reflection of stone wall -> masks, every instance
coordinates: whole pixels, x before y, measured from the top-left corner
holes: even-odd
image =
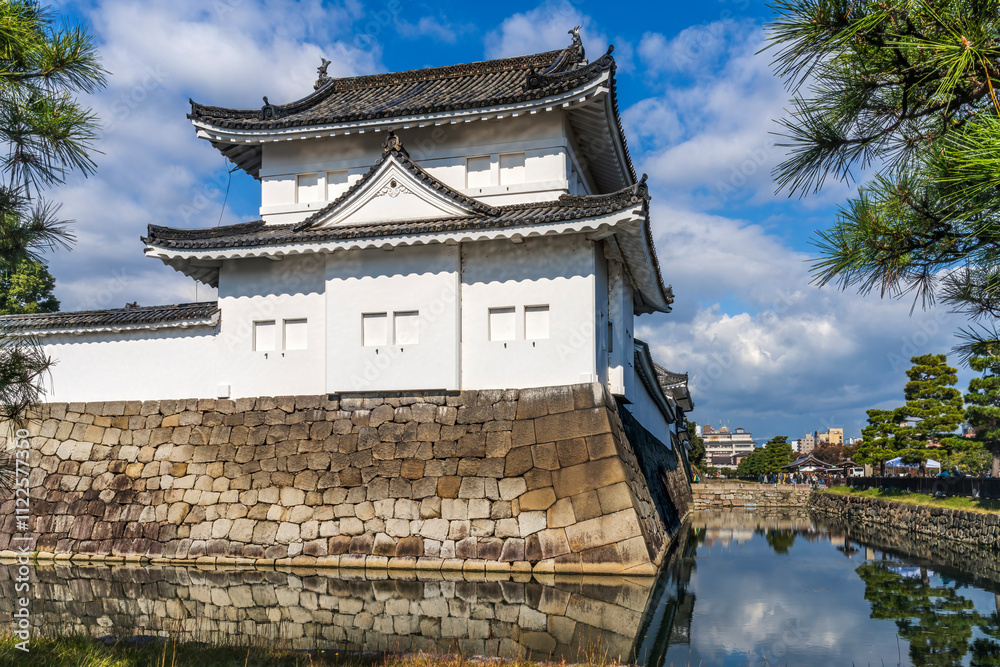
[[[686,513],[688,487],[680,465],[666,478],[648,479],[638,461],[643,458],[624,433],[618,406],[599,383],[537,389],[344,397],[324,396],[43,405],[36,427],[31,479],[36,547],[46,553],[144,556],[167,559],[206,558],[297,559],[347,567],[378,567],[653,573],[677,525],[675,518],[662,516],[650,495],[650,485],[670,485],[669,493],[654,487],[654,494],[669,499],[677,516]],[[8,549],[14,516],[9,502],[0,505],[5,515],[0,550]],[[661,447],[642,439],[641,448]]]
[[[241,644],[283,644],[295,649],[333,648],[442,653],[457,651],[478,655],[564,659],[577,663],[588,653],[629,661],[649,601],[653,580],[604,577],[551,582],[500,580],[445,579],[443,573],[424,573],[417,578],[371,580],[361,572],[348,579],[326,569],[285,571],[169,567],[126,567],[50,565],[35,567],[31,593],[31,624],[43,633],[74,633],[97,636],[112,634],[164,634],[181,641],[235,642]],[[0,616],[14,611],[14,565],[0,565]]]
[[[867,547],[906,558],[911,563],[925,566],[943,574],[955,573],[977,586],[993,592],[1000,592],[1000,561],[994,548],[947,539],[942,539],[896,527],[862,522],[852,522],[841,516],[823,512],[815,514],[818,525],[838,535]]]
[[[705,482],[692,485],[692,489],[694,509],[704,509],[751,506],[762,507],[807,507],[810,490],[809,485],[771,484],[759,484],[751,482]]]
[[[882,499],[826,493],[813,493],[809,500],[811,509],[841,517],[853,524],[888,527],[930,535],[944,539],[996,548],[1000,548],[1000,513],[976,513],[944,508],[896,503]]]

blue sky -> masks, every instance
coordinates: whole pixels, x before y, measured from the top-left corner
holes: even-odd
[[[911,301],[885,301],[810,285],[813,231],[828,227],[855,184],[830,183],[822,192],[800,201],[775,192],[769,172],[783,158],[774,120],[782,116],[788,95],[770,70],[768,53],[760,54],[770,11],[763,2],[746,0],[618,5],[592,0],[490,3],[428,2],[295,2],[284,0],[177,0],[167,3],[97,0],[55,3],[56,10],[91,27],[110,75],[108,88],[89,100],[105,124],[96,177],[72,180],[53,193],[76,224],[78,241],[72,252],[57,254],[51,262],[64,310],[119,307],[132,300],[147,305],[195,300],[194,282],[143,256],[139,239],[148,223],[197,227],[257,219],[259,184],[239,171],[230,178],[223,158],[206,142],[198,140],[186,117],[189,99],[225,106],[257,108],[264,94],[273,102],[289,102],[310,93],[321,55],[331,60],[330,75],[345,76],[450,64],[561,48],[570,42],[566,31],[579,23],[591,59],[615,44],[619,102],[636,169],[649,174],[653,198],[654,232],[664,277],[677,294],[673,313],[640,317],[637,333],[650,343],[656,357],[673,370],[690,372],[699,422],[744,427],[762,438],[840,426],[859,436],[867,408],[899,405],[909,356],[950,350],[959,321],[944,311],[911,312]],[[213,296],[202,285],[199,300]],[[963,390],[969,373],[960,374]]]

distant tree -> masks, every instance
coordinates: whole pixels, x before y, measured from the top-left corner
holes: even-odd
[[[1000,476],[1000,356],[994,355],[971,356],[968,363],[972,369],[981,373],[982,377],[970,379],[969,392],[965,396],[966,406],[966,421],[975,431],[975,440],[981,443],[992,455],[991,475],[995,477]]]
[[[856,447],[840,444],[824,443],[814,449],[812,453],[816,458],[828,463],[835,464],[846,458],[852,458]]]
[[[737,474],[741,477],[756,477],[762,474],[778,473],[782,471],[782,467],[794,460],[794,452],[786,436],[776,436],[767,442],[763,448],[755,450],[742,459],[737,469]]]
[[[977,475],[990,471],[993,455],[982,442],[970,438],[963,441],[961,448],[955,447],[952,451],[937,458],[945,470],[959,469],[966,474]]]
[[[740,477],[757,477],[760,475],[769,473],[766,456],[762,449],[756,449],[741,460],[737,468],[737,475]]]
[[[686,428],[689,435],[691,447],[689,454],[689,459],[692,465],[702,469],[705,463],[706,451],[703,438],[696,435],[697,423],[689,420],[685,419]]]
[[[25,258],[8,271],[0,271],[0,315],[54,312],[59,310],[59,302],[52,293],[56,282],[43,262]]]
[[[768,472],[773,473],[777,473],[782,471],[783,466],[787,465],[793,461],[795,457],[795,453],[790,443],[787,436],[775,436],[766,443],[763,451]]]
[[[903,420],[901,409],[889,410],[869,409],[867,413],[868,417],[868,424],[862,431],[862,441],[857,447],[854,454],[854,460],[860,463],[879,467],[879,474],[885,475],[885,462],[899,456],[904,447],[901,433],[904,428],[899,425]]]
[[[911,358],[913,366],[905,372],[910,379],[904,389],[906,402],[902,409],[902,416],[913,425],[900,433],[906,445],[902,454],[904,462],[924,464],[929,455],[927,448],[930,443],[939,443],[950,455],[953,448],[960,444],[948,439],[964,419],[962,393],[953,386],[957,383],[956,369],[947,365],[947,355],[928,354]]]

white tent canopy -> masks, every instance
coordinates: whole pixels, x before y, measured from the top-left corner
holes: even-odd
[[[894,467],[915,468],[920,467],[916,464],[904,464],[901,456],[885,462],[886,467]],[[941,468],[941,464],[933,459],[927,459],[926,464],[926,468]]]

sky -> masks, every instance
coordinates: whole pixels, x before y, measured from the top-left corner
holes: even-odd
[[[857,183],[828,183],[821,192],[801,199],[776,191],[770,173],[784,155],[776,121],[785,114],[789,93],[771,71],[769,51],[762,54],[771,10],[756,0],[651,3],[624,6],[593,0],[487,3],[407,1],[176,0],[144,4],[127,0],[63,0],[51,6],[66,19],[89,27],[109,74],[107,88],[84,99],[102,119],[96,175],[72,178],[47,195],[63,204],[62,216],[75,221],[76,246],[48,257],[63,310],[123,307],[128,302],[152,305],[211,299],[213,291],[142,255],[146,224],[205,228],[259,219],[259,183],[231,166],[205,141],[199,140],[186,116],[190,100],[227,107],[257,108],[266,94],[272,103],[288,103],[311,93],[321,56],[331,60],[329,75],[338,77],[452,64],[563,48],[571,42],[567,30],[580,24],[588,56],[595,59],[613,43],[617,67],[619,106],[636,171],[649,174],[653,231],[665,282],[672,285],[676,297],[672,313],[639,317],[635,333],[650,344],[654,357],[675,372],[688,372],[697,410],[689,416],[698,423],[747,428],[759,441],[843,426],[847,437],[860,435],[867,409],[901,406],[910,356],[951,351],[961,319],[941,309],[924,311],[910,299],[885,300],[812,284],[815,232],[833,225],[837,210],[856,190]],[[961,371],[958,386],[966,388],[970,373]]]

